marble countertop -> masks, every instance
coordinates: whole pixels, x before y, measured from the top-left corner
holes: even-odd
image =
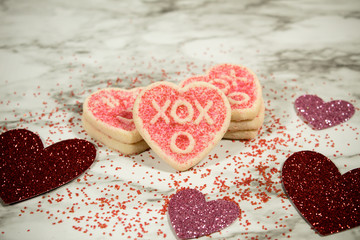
[[[209,200],[227,198],[236,201],[241,209],[241,217],[228,227],[203,239],[360,239],[360,227],[323,237],[317,234],[297,211],[285,194],[281,182],[281,168],[286,158],[296,151],[313,150],[322,153],[333,161],[342,173],[360,167],[360,150],[359,145],[360,123],[359,103],[360,99],[360,1],[264,1],[260,0],[192,1],[181,0],[161,1],[154,0],[132,1],[96,1],[25,0],[15,1],[0,0],[0,133],[10,129],[25,128],[39,134],[46,146],[70,138],[84,138],[97,145],[97,159],[90,169],[76,180],[40,196],[12,205],[0,205],[0,239],[175,239],[166,211],[167,199],[179,189],[188,187],[200,189]],[[168,166],[151,150],[132,156],[123,156],[89,137],[81,126],[82,103],[87,96],[98,89],[110,87],[132,88],[163,80],[177,83],[189,76],[203,74],[209,67],[221,63],[244,64],[257,74],[262,85],[266,110],[264,125],[257,139],[246,141],[223,140],[203,161],[191,170],[179,173]],[[357,111],[349,121],[335,127],[319,131],[313,130],[298,117],[294,110],[294,100],[302,94],[315,94],[326,100],[343,99],[353,103]]]

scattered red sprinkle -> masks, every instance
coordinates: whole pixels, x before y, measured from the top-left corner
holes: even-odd
[[[53,225],[70,224],[73,230],[84,234],[84,238],[145,239],[155,235],[160,239],[173,238],[169,233],[169,225],[167,215],[167,205],[172,194],[183,188],[194,188],[203,192],[210,199],[224,199],[236,202],[241,208],[241,217],[233,223],[242,231],[240,239],[276,239],[270,231],[279,231],[277,238],[290,238],[293,233],[292,226],[286,225],[286,219],[294,218],[294,209],[283,192],[280,176],[280,170],[283,163],[293,151],[305,149],[326,152],[330,155],[341,156],[359,140],[360,131],[349,122],[326,132],[311,131],[293,112],[293,103],[298,96],[292,92],[305,93],[296,79],[277,79],[274,74],[264,75],[255,70],[261,82],[268,82],[263,87],[263,94],[266,108],[264,124],[257,138],[249,141],[225,140],[199,164],[186,172],[170,172],[164,169],[166,165],[149,151],[133,156],[122,156],[90,138],[82,128],[81,119],[83,100],[90,94],[104,87],[122,87],[129,88],[142,86],[157,81],[169,81],[178,82],[192,75],[204,74],[216,62],[211,60],[212,53],[205,51],[204,55],[210,59],[209,63],[198,65],[193,62],[187,62],[186,67],[181,66],[188,59],[182,58],[177,60],[152,57],[148,59],[141,57],[128,58],[119,56],[114,61],[119,68],[114,70],[114,65],[94,60],[92,56],[62,56],[59,61],[69,67],[67,83],[55,83],[48,89],[42,86],[29,86],[25,92],[8,91],[18,100],[0,100],[0,108],[5,110],[0,119],[4,123],[0,128],[2,132],[16,128],[31,128],[34,124],[42,126],[36,128],[43,138],[44,144],[48,146],[60,140],[76,137],[86,139],[98,145],[98,159],[88,172],[69,184],[44,195],[33,205],[31,201],[22,203],[27,206],[19,208],[17,217],[19,221],[36,215]],[[96,67],[103,72],[117,72],[112,79],[102,79],[98,74],[84,75],[85,72],[93,72]],[[334,133],[348,131],[353,132],[353,137],[340,142],[333,138]],[[24,102],[31,102],[33,111],[17,111]],[[233,51],[231,47],[219,44],[219,50],[223,55]],[[269,213],[269,207],[275,202],[280,206]],[[253,216],[262,216],[273,224],[263,222]],[[174,69],[163,69],[163,66],[170,64]],[[254,229],[263,232],[262,236],[254,233]],[[220,235],[226,239],[226,228]],[[10,84],[6,81],[3,88],[10,88]],[[347,162],[341,165],[347,167],[354,166]],[[2,230],[1,234],[7,236],[8,232]],[[355,100],[351,100],[352,104],[357,105]],[[91,85],[88,81],[97,83]]]

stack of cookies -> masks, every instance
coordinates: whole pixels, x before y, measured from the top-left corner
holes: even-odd
[[[262,95],[262,89],[259,81],[256,75],[250,70],[244,66],[229,64],[223,64],[212,67],[206,76],[197,76],[187,79],[181,83],[181,87],[190,83],[199,81],[208,82],[222,90],[227,97],[231,106],[232,112],[230,125],[223,138],[230,139],[252,139],[256,137],[264,121],[264,105]]]
[[[84,128],[90,136],[109,147],[127,155],[139,153],[150,148],[166,162],[174,168],[181,171],[191,168],[204,158],[218,143],[222,138],[233,139],[251,139],[256,137],[264,121],[264,107],[261,86],[255,74],[245,67],[231,64],[223,64],[212,67],[206,76],[195,76],[185,80],[178,85],[167,82],[157,82],[143,88],[136,88],[129,90],[114,88],[102,89],[90,95],[84,103],[82,120]]]
[[[252,139],[256,138],[264,120],[264,114],[265,110],[264,103],[262,102],[259,110],[257,114],[254,118],[250,119],[237,121],[232,119],[229,126],[228,130],[225,134],[223,138],[230,139]]]
[[[131,90],[127,90],[118,88],[106,88],[98,91],[90,95],[85,101],[83,105],[83,115],[82,120],[84,128],[90,136],[102,143],[115,150],[127,155],[143,152],[149,148],[148,144],[143,139],[137,130],[134,123],[132,113],[133,105],[137,96],[138,96],[142,89],[140,88],[135,88]]]

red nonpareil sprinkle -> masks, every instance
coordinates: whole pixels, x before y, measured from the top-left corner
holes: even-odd
[[[263,96],[266,109],[264,124],[257,139],[249,141],[230,141],[222,140],[218,146],[195,167],[184,173],[170,171],[151,150],[132,156],[124,156],[98,143],[98,158],[88,172],[70,184],[43,195],[34,200],[34,205],[24,201],[16,214],[16,222],[35,217],[44,223],[65,228],[70,235],[73,230],[87,238],[146,239],[155,236],[160,239],[170,239],[175,237],[168,223],[167,206],[171,195],[183,188],[194,188],[206,193],[207,201],[214,199],[232,199],[242,207],[241,216],[231,225],[241,232],[237,237],[243,239],[268,239],[289,238],[297,234],[293,227],[286,223],[286,219],[294,220],[299,217],[283,191],[280,177],[280,169],[286,158],[290,156],[294,149],[307,149],[326,152],[331,157],[333,153],[341,159],[342,154],[346,155],[346,149],[354,149],[359,139],[360,130],[350,121],[331,129],[332,133],[323,131],[309,132],[309,127],[295,115],[293,104],[299,93],[305,93],[301,86],[302,82],[295,79],[282,79],[273,74],[264,74],[255,71],[263,85]],[[68,72],[69,82],[52,83],[48,86],[29,86],[25,93],[17,89],[14,95],[11,82],[3,84],[15,98],[0,100],[0,107],[5,110],[0,116],[2,133],[14,128],[29,128],[35,126],[46,146],[74,136],[92,141],[81,126],[82,105],[87,96],[108,86],[126,88],[145,86],[160,79],[176,82],[192,75],[204,75],[218,60],[212,58],[208,50],[204,50],[209,63],[199,65],[194,62],[186,62],[188,58],[182,56],[179,49],[180,58],[163,59],[156,56],[149,58],[142,56],[126,57],[120,56],[114,60],[115,65],[97,61],[94,56],[65,56],[59,60],[63,66],[68,66],[73,70]],[[85,72],[92,72],[100,67],[101,71],[119,73],[112,79],[104,79],[97,73],[83,76]],[[214,238],[227,238],[232,233],[225,229],[218,233],[214,233]],[[234,50],[230,46],[219,44],[219,49],[224,55]],[[342,144],[334,135],[352,132]],[[340,162],[340,166],[350,168],[354,165],[349,162]],[[23,111],[27,101],[32,103],[31,110]],[[4,229],[2,236],[11,238],[11,232]],[[166,64],[166,80],[161,71]],[[99,228],[98,223],[108,225],[104,228]],[[358,105],[355,100],[349,100],[354,106]],[[258,216],[263,216],[266,221],[259,220]],[[331,82],[325,86],[332,89]],[[21,230],[27,233],[28,226]],[[279,207],[270,210],[275,204]],[[34,233],[32,227],[29,235]],[[197,51],[198,56],[204,53]],[[349,99],[354,97],[346,95]]]

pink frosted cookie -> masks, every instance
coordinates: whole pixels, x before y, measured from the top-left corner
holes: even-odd
[[[232,111],[231,119],[234,121],[239,121],[252,119],[256,117],[260,108],[262,96],[262,91],[260,83],[256,75],[250,70],[243,66],[228,64],[224,64],[220,65],[217,65],[211,68],[206,76],[196,76],[185,80],[179,85],[184,86],[190,83],[199,81],[208,82],[216,86],[222,90],[228,98]]]
[[[263,103],[261,103],[261,105],[260,110],[258,114],[255,118],[250,120],[236,121],[231,121],[228,130],[229,132],[240,131],[251,130],[255,130],[259,129],[262,125],[264,120],[265,112],[265,108]]]
[[[90,124],[89,124],[87,120],[83,117],[82,120],[83,126],[87,133],[92,137],[110,148],[122,153],[126,155],[128,155],[140,153],[148,149],[150,148],[144,140],[131,144],[127,144],[116,140],[98,130]]]
[[[143,140],[136,129],[132,116],[133,105],[137,96],[141,92],[141,88],[136,88],[128,90],[117,88],[106,88],[98,91],[90,95],[85,101],[83,107],[83,116],[88,122],[90,124],[103,133],[121,142],[131,144]]]
[[[106,88],[98,91],[90,95],[85,101],[83,105],[83,122],[85,130],[93,137],[103,143],[125,154],[128,154],[140,152],[146,149],[146,144],[141,140],[143,140],[136,128],[132,116],[132,111],[135,100],[141,91],[141,88],[135,88],[131,90],[127,90],[118,88]]]
[[[144,139],[148,144],[163,160],[176,169],[182,171],[189,169],[203,159],[221,139],[227,130],[230,122],[231,114],[231,109],[228,101],[225,95],[217,88],[207,83],[199,82],[190,84],[182,88],[172,83],[166,82],[159,82],[150,85],[142,91],[136,100],[134,106],[134,121],[137,128]]]

